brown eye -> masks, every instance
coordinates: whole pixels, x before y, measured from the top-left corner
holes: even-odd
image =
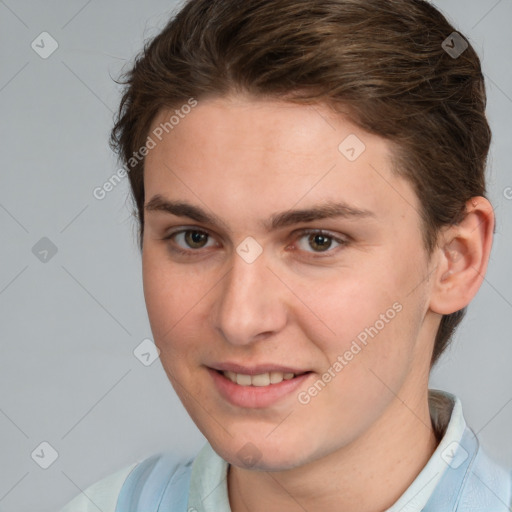
[[[187,245],[191,248],[198,249],[204,247],[208,239],[208,234],[198,231],[193,231],[189,230],[184,232],[184,239]]]
[[[321,252],[328,250],[332,244],[332,238],[323,234],[317,234],[310,234],[308,238],[308,242],[312,248]]]
[[[349,240],[335,236],[321,230],[301,230],[297,236],[298,242],[297,244],[300,250],[306,253],[319,255],[325,252],[325,256],[330,256],[336,254],[338,249],[341,249],[345,246],[349,245]]]
[[[169,249],[174,252],[182,254],[187,254],[191,255],[194,253],[199,253],[201,249],[215,246],[215,242],[208,233],[201,230],[193,229],[182,229],[171,233],[164,237],[163,240],[169,241]],[[209,241],[211,243],[207,245]]]

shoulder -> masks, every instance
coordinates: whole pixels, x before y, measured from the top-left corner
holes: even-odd
[[[64,507],[59,512],[96,512],[100,510],[103,512],[115,512],[118,496],[123,485],[127,478],[139,462],[136,462],[128,466],[124,467],[116,472],[111,474],[88,487]]]
[[[156,511],[163,502],[169,510],[182,510],[186,507],[194,458],[184,458],[170,452],[163,452],[151,456],[136,465],[126,479],[118,498],[116,510],[122,511],[135,509],[147,512]]]
[[[156,503],[164,498],[171,503],[181,504],[187,497],[193,457],[185,459],[169,452],[161,452],[149,456],[117,471],[88,487],[64,507],[59,512],[109,512],[132,509],[133,505],[138,505],[137,510],[152,510]]]
[[[468,476],[466,486],[467,492],[463,494],[462,504],[470,511],[477,503],[484,503],[485,507],[481,510],[501,510],[509,512],[512,501],[512,470],[503,466],[495,461],[488,455],[484,449],[480,448]]]

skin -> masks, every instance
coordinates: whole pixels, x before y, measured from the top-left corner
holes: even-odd
[[[308,106],[238,95],[203,100],[147,154],[145,168],[146,205],[157,193],[168,200],[188,202],[216,215],[223,222],[212,225],[160,211],[146,211],[142,256],[144,291],[150,323],[163,367],[186,409],[215,451],[229,463],[228,486],[231,511],[272,512],[331,510],[379,512],[391,506],[414,480],[437,447],[428,410],[428,381],[433,343],[441,316],[461,309],[472,300],[483,280],[491,247],[494,222],[492,207],[482,196],[468,202],[466,220],[441,232],[438,247],[429,259],[422,242],[418,199],[409,183],[391,172],[389,142],[361,130],[323,105]],[[313,371],[299,391],[307,390],[351,345],[356,336],[374,323],[397,302],[403,309],[307,404],[298,403],[296,391],[268,408],[244,408],[231,405],[217,392],[206,366],[221,361],[234,361],[246,365],[271,362]],[[375,214],[365,218],[332,218],[299,223],[268,232],[260,223],[278,212],[312,207],[329,200],[341,201]],[[363,141],[367,149],[352,163],[337,148],[350,133]],[[264,250],[250,265],[236,251],[237,246],[250,235]],[[326,251],[300,229],[323,229],[333,237],[349,240],[344,246],[329,237]],[[255,446],[260,460],[249,468],[236,453],[249,442]],[[200,244],[179,234],[165,241],[164,237],[181,227],[209,234]],[[164,110],[154,119],[153,128],[170,117]],[[184,256],[175,252],[176,247],[190,252]]]

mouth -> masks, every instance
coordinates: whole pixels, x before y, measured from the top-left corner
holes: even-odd
[[[315,372],[297,370],[293,372],[274,369],[264,372],[262,368],[245,368],[249,373],[241,373],[230,370],[208,367],[208,371],[211,376],[213,387],[222,398],[232,405],[243,408],[265,408],[292,400],[302,385],[306,386],[308,381],[312,378]]]
[[[222,375],[234,383],[242,386],[265,387],[278,384],[285,380],[291,380],[298,377],[312,372],[310,371],[306,371],[294,373],[295,372],[289,372],[273,371],[249,375],[251,374],[238,373],[233,371],[223,370],[214,370],[218,373]]]

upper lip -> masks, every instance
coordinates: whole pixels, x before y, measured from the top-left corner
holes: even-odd
[[[222,363],[215,363],[210,365],[210,368],[221,371],[229,371],[240,374],[252,375],[265,374],[263,373],[276,372],[302,374],[311,370],[295,368],[271,363],[265,363],[248,366],[232,362],[224,362]]]

